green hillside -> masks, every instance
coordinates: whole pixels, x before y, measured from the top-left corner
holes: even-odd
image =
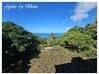
[[[97,58],[97,23],[95,20],[95,22],[87,24],[85,27],[77,26],[73,27],[66,32],[65,32],[59,37],[58,37],[53,33],[51,34],[49,38],[45,39],[38,37],[34,34],[29,32],[22,27],[15,24],[16,23],[10,22],[3,22],[2,25],[2,63],[3,69],[2,67],[4,74],[5,72],[7,73],[12,72],[10,73],[22,72],[20,73],[29,72],[56,72],[55,70],[55,66],[61,64],[70,63],[73,58],[78,57],[82,58],[83,61],[88,59]],[[86,70],[86,71],[91,72],[95,72],[96,68],[94,71],[93,67],[94,63],[92,65],[93,68]],[[95,63],[95,68],[96,66],[96,61]],[[90,62],[92,62],[91,60]],[[82,69],[81,70],[82,72]]]

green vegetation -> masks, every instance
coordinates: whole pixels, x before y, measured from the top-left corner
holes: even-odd
[[[57,39],[55,38],[57,38],[55,34],[53,32],[47,40],[47,45],[49,46],[53,46],[53,48],[56,44],[57,46]]]
[[[95,22],[91,24],[89,24],[83,28],[78,26],[76,26],[72,28],[67,32],[63,34],[60,38],[58,38],[59,45],[63,46],[63,47],[78,51],[82,51],[91,50],[92,48],[96,48],[97,43],[96,45],[97,37],[97,35],[96,22]]]
[[[81,51],[85,51],[93,49],[96,49],[97,45],[97,29],[96,20],[95,22],[87,24],[85,27],[76,26],[72,28],[67,32],[63,33],[60,37],[56,37],[53,39],[53,35],[55,36],[55,34],[53,34],[45,41],[46,42],[46,46],[50,46],[48,47],[53,46],[59,45],[65,48],[69,48],[68,49],[80,52]]]
[[[3,35],[2,33],[3,38],[2,43],[3,41],[3,47],[2,52],[3,58],[2,56],[3,60],[3,72],[7,72],[8,70],[11,65],[12,64],[16,65],[16,61],[18,65],[19,61],[23,61],[20,63],[22,67],[24,65],[24,66],[27,65],[27,61],[28,63],[30,59],[34,57],[39,53],[38,48],[38,46],[39,42],[37,37],[33,34],[29,32],[28,32],[21,27],[11,22],[4,22],[2,26]],[[25,64],[23,64],[24,62]]]
[[[51,64],[50,70],[51,69],[53,65],[56,65],[56,63],[60,64],[66,62],[75,56],[85,58],[87,57],[88,58],[96,57],[97,39],[97,24],[96,20],[95,22],[87,24],[85,27],[82,27],[76,26],[72,28],[67,32],[63,33],[60,37],[57,37],[53,32],[48,39],[42,39],[36,36],[36,35],[29,32],[25,30],[21,27],[11,22],[3,22],[2,29],[2,41],[3,45],[2,52],[3,72],[28,72],[29,66],[31,64],[30,61],[32,58],[33,60],[32,62],[34,63],[35,56],[36,57],[40,57],[40,59],[36,58],[38,59],[41,65],[45,60],[46,64]],[[33,72],[37,68],[31,67],[34,69]],[[43,71],[38,71],[38,70],[36,71],[41,72]],[[69,57],[70,54],[70,58]],[[37,63],[39,62],[35,62]],[[48,71],[50,72],[52,71]],[[38,55],[39,53],[39,56]],[[49,65],[48,66],[49,68]],[[46,73],[46,70],[45,71]]]

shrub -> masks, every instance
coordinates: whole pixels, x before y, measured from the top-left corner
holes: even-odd
[[[47,45],[48,46],[54,46],[58,44],[58,41],[56,36],[53,32],[47,40],[46,39]]]
[[[25,62],[25,64],[27,64],[26,61],[28,61],[32,58],[38,55],[36,54],[39,53],[38,48],[38,46],[39,42],[37,37],[33,34],[29,32],[28,32],[21,27],[11,22],[4,22],[2,26],[2,33],[3,31],[2,38],[3,36],[2,43],[3,47],[2,49],[2,53],[3,57],[2,55],[3,61],[3,72],[7,72],[6,70],[11,64],[16,62],[17,60],[17,62],[21,60],[23,61],[21,62]]]
[[[84,30],[84,28],[78,27],[76,26],[76,27],[70,29],[67,33],[65,33],[59,38],[59,43],[62,46],[66,47],[66,48],[70,48],[77,51],[85,51],[93,48],[92,47],[96,47],[96,40],[94,40],[93,35],[90,35],[93,34],[91,30],[91,34],[90,33],[88,33]],[[94,35],[95,35],[95,34]]]

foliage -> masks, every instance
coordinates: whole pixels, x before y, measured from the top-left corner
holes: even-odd
[[[46,39],[42,39],[44,38],[40,39],[40,43],[39,46],[40,50],[46,49],[44,48],[47,47],[47,43]]]
[[[28,67],[27,67],[30,61],[30,59],[34,58],[35,57],[39,54],[40,50],[38,49],[44,49],[46,47],[50,47],[50,46],[52,47],[58,45],[59,45],[65,48],[72,49],[74,51],[85,51],[85,53],[88,57],[92,55],[95,56],[96,56],[96,51],[93,52],[91,49],[96,49],[97,47],[97,25],[96,20],[94,23],[90,23],[88,24],[84,27],[82,27],[76,26],[72,28],[67,32],[63,33],[60,37],[57,37],[56,34],[52,33],[49,38],[45,39],[41,39],[36,36],[33,34],[29,32],[28,32],[21,27],[11,22],[3,22],[2,29],[2,52],[3,72],[9,72],[10,66],[12,66],[12,64],[16,65],[17,67],[19,63],[21,67],[17,68],[21,70],[20,72],[26,72],[26,67],[28,70]],[[56,47],[52,50],[56,52],[57,47],[56,49]],[[63,55],[63,53],[58,53]],[[60,50],[61,48],[58,50],[61,51],[63,50]],[[11,71],[15,72],[12,69]],[[18,70],[16,72],[18,72],[20,71]],[[65,53],[64,56],[66,56]],[[24,66],[25,68],[25,69],[23,68]],[[48,52],[47,54],[49,54]],[[20,62],[21,60],[21,64]]]
[[[92,58],[96,58],[97,57],[97,53],[96,49],[92,49],[94,50],[85,51],[84,54],[86,54],[87,57]]]
[[[47,40],[46,39],[47,45],[48,46],[54,46],[58,44],[57,36],[56,36],[53,32]]]
[[[84,30],[86,31],[84,33],[90,36],[91,36],[94,41],[92,42],[93,46],[93,47],[97,48],[97,29],[96,20],[94,23],[90,24],[89,23],[89,27],[88,25],[86,29],[86,25],[85,28]]]
[[[3,57],[3,71],[6,72],[6,68],[12,64],[13,63],[17,61],[27,59],[28,62],[31,56],[37,56],[35,55],[39,52],[38,50],[38,46],[39,42],[37,37],[33,34],[29,32],[28,32],[21,27],[11,22],[3,22],[2,29],[2,31],[3,35],[2,33],[3,41],[2,39],[3,47],[2,51]]]
[[[70,48],[74,50],[80,51],[84,51],[94,48],[96,48],[96,46],[97,34],[96,23],[91,23],[93,24],[89,24],[83,28],[78,26],[76,26],[70,29],[68,32],[64,33],[63,34],[58,40],[59,40],[59,44],[64,47],[66,48]]]

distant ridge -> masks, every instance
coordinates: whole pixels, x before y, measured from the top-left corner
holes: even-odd
[[[35,35],[40,37],[41,38],[47,38],[52,34],[50,33],[34,33]],[[62,33],[55,33],[55,34],[58,38]]]

